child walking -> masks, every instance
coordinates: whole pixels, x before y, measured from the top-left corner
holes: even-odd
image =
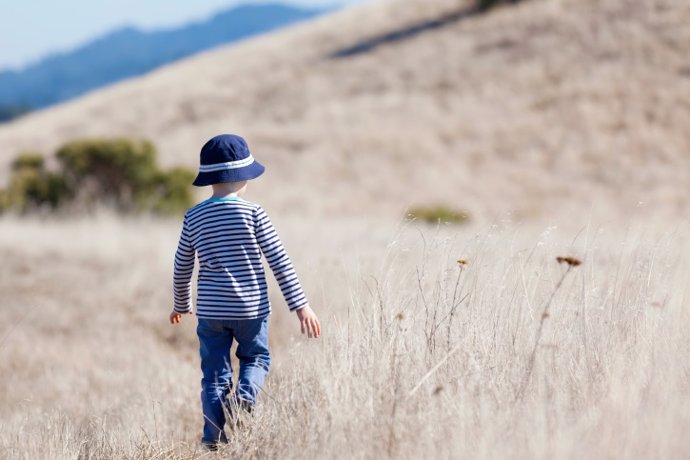
[[[204,420],[202,443],[211,450],[228,441],[224,432],[225,412],[241,409],[251,412],[270,366],[268,343],[268,319],[270,308],[266,279],[261,259],[262,253],[275,277],[290,311],[295,311],[301,324],[301,331],[310,337],[320,337],[320,323],[309,305],[291,262],[269,218],[263,208],[242,198],[249,180],[257,178],[264,172],[264,167],[254,160],[244,139],[235,135],[219,135],[208,141],[201,150],[199,173],[193,184],[197,186],[212,185],[213,196],[186,211],[174,265],[174,306],[169,318],[172,324],[180,323],[183,314],[192,314],[191,281],[196,256],[199,261],[196,310],[198,320],[197,333],[200,344],[202,379],[201,403]],[[233,340],[237,341],[236,355],[240,363],[237,387],[233,392],[230,353]]]

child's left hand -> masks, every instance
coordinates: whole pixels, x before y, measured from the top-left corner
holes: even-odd
[[[178,324],[181,322],[183,313],[179,313],[173,310],[170,314],[169,318],[171,324]],[[186,314],[192,315],[194,311],[190,311]]]

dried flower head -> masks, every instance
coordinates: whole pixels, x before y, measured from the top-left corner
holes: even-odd
[[[404,314],[401,312],[400,312],[396,314],[395,317],[396,320],[401,321],[404,319]]]
[[[462,267],[468,265],[469,263],[470,262],[466,259],[458,259],[457,261],[458,265]]]
[[[433,391],[433,395],[435,396],[439,394],[443,391],[444,388],[443,385],[438,385]]]
[[[574,257],[570,256],[558,256],[556,259],[559,264],[564,263],[568,264],[568,265],[573,267],[578,266],[582,264],[582,261]]]

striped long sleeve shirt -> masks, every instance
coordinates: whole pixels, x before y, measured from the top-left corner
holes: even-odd
[[[271,312],[264,269],[261,260],[262,253],[266,259],[276,279],[290,310],[294,311],[307,305],[307,300],[291,262],[270,220],[262,207],[238,198],[209,199],[186,211],[174,263],[174,310],[182,314],[192,310],[191,281],[196,255],[199,261],[197,292],[197,317],[211,319],[252,319],[266,316]]]

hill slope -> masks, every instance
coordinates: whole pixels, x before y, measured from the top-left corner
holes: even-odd
[[[73,98],[85,92],[125,78],[140,75],[164,64],[186,57],[199,51],[252,36],[320,14],[319,10],[305,10],[278,4],[240,6],[220,13],[208,20],[173,29],[148,32],[129,27],[115,31],[71,52],[53,55],[21,71],[0,71],[0,106],[17,106],[42,107]]]
[[[603,216],[625,216],[638,211],[674,215],[690,209],[690,135],[690,68],[686,58],[690,39],[690,3],[665,0],[638,2],[631,0],[535,0],[482,15],[462,14],[457,1],[394,0],[346,11],[246,43],[209,52],[0,128],[0,150],[4,172],[15,153],[27,148],[47,152],[72,137],[122,135],[151,137],[161,149],[164,163],[195,165],[200,144],[219,131],[244,133],[258,158],[269,167],[265,179],[253,186],[252,196],[274,209],[293,213],[398,215],[408,204],[442,202],[466,209],[475,216],[494,219],[510,213],[527,219],[560,214],[579,220],[591,213]]]

